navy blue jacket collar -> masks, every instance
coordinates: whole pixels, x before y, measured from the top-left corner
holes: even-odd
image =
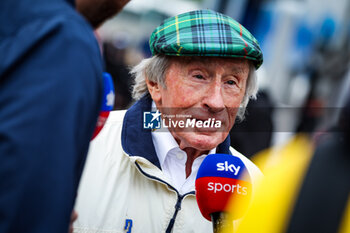
[[[161,169],[159,161],[155,151],[150,130],[143,129],[143,112],[147,111],[151,111],[152,101],[151,97],[148,94],[138,101],[127,111],[123,121],[122,136],[122,146],[125,152],[131,156],[138,156],[143,157]],[[229,136],[217,147],[217,153],[231,154],[229,150],[230,144],[230,140]]]

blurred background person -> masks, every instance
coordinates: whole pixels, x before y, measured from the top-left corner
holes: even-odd
[[[236,122],[236,126],[231,129],[230,134],[231,145],[235,147],[239,151],[249,158],[264,149],[270,147],[272,141],[273,129],[273,105],[268,93],[264,90],[260,90],[257,95],[257,99],[252,100],[248,103],[245,116],[243,120]]]
[[[102,80],[103,64],[98,46],[91,25],[97,27],[107,18],[120,11],[129,0],[106,0],[100,1],[78,0],[76,5],[90,22],[90,24],[76,11],[74,0],[22,0],[18,1],[4,0],[0,2],[0,154],[0,233],[46,232],[67,232],[78,184],[89,144],[101,106],[103,85]]]

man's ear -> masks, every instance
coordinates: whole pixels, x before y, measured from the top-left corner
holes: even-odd
[[[146,82],[148,89],[149,92],[153,100],[157,105],[161,103],[161,85],[156,82],[150,81],[150,80],[146,78]]]

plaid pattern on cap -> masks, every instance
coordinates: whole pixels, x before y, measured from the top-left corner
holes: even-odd
[[[151,36],[149,41],[152,55],[161,54],[175,56],[208,56],[231,57],[245,58],[253,61],[256,68],[259,68],[263,61],[263,56],[258,42],[251,33],[235,20],[225,15],[209,10],[197,10],[166,19],[160,26],[155,29]]]

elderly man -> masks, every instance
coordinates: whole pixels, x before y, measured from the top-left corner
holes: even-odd
[[[75,232],[145,232],[149,233],[164,232],[212,232],[212,224],[202,216],[196,203],[194,183],[199,166],[208,153],[224,153],[239,157],[244,162],[253,181],[261,174],[258,168],[240,153],[231,148],[228,134],[233,125],[237,116],[241,118],[243,114],[242,107],[246,106],[250,97],[256,94],[256,84],[255,69],[262,64],[262,53],[256,40],[248,31],[230,17],[208,10],[200,10],[182,14],[165,20],[151,35],[150,42],[153,57],[144,60],[132,70],[135,80],[133,95],[138,101],[127,111],[113,112],[101,133],[92,143],[78,196],[76,207],[79,217],[75,225]]]

